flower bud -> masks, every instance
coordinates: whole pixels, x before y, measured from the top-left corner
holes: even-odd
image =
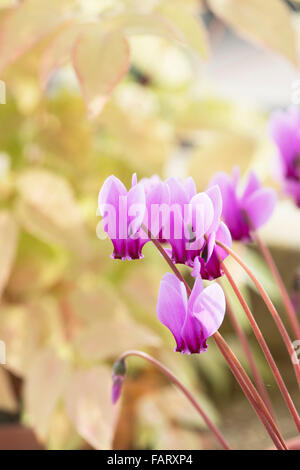
[[[126,365],[124,360],[123,359],[115,362],[113,369],[112,377],[113,381],[112,392],[112,403],[115,404],[118,400],[120,396],[122,390],[122,386],[126,376]]]

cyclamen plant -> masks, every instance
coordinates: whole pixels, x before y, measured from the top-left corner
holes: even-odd
[[[227,298],[227,309],[247,355],[258,391],[218,330],[222,323],[226,308],[225,294],[217,279],[226,275],[246,314],[273,373],[280,390],[298,430],[300,433],[300,418],[265,340],[247,304],[223,261],[229,254],[243,267],[254,283],[265,302],[281,334],[289,354],[293,354],[292,342],[278,313],[264,289],[251,270],[231,248],[232,239],[244,242],[256,241],[261,249],[280,289],[296,338],[300,338],[298,321],[286,290],[270,253],[259,238],[256,230],[268,220],[274,210],[276,202],[275,192],[269,188],[263,188],[255,174],[251,173],[242,196],[238,192],[238,171],[234,169],[233,179],[223,173],[216,174],[206,192],[198,193],[192,177],[182,181],[172,177],[163,182],[157,175],[138,182],[135,174],[132,179],[132,186],[128,191],[120,180],[114,176],[107,178],[100,191],[98,200],[100,213],[103,218],[103,228],[113,243],[112,258],[122,260],[137,260],[143,258],[142,249],[147,242],[153,242],[173,272],[165,274],[161,282],[158,298],[157,311],[158,318],[173,334],[176,344],[175,351],[188,354],[199,354],[207,351],[207,338],[212,337],[246,396],[278,449],[289,449],[274,419],[274,412],[245,336],[238,327],[230,303]],[[125,359],[132,355],[139,356],[155,365],[176,384],[191,402],[225,449],[230,448],[224,437],[211,421],[191,394],[177,378],[157,360],[145,353],[138,351],[127,351],[116,362],[113,369],[112,399],[114,403],[119,399],[126,373]],[[191,277],[187,283],[176,266],[182,264],[189,266]],[[300,385],[300,364],[293,364],[296,377]],[[203,279],[211,282],[204,288]],[[194,276],[193,289],[189,286]]]

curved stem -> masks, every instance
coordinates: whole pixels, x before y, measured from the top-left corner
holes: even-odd
[[[270,367],[283,397],[286,403],[299,432],[300,432],[300,418],[283,379],[278,368],[274,359],[270,351],[258,325],[249,307],[242,294],[231,275],[228,269],[224,263],[222,263],[222,267],[226,276],[232,287],[243,308],[250,323],[254,333]]]
[[[271,314],[282,337],[285,344],[291,360],[299,386],[300,386],[300,363],[295,364],[292,359],[294,352],[294,350],[292,342],[279,315],[270,298],[262,285],[251,270],[241,258],[229,247],[220,241],[216,241],[216,244],[222,248],[230,254],[240,265],[247,273],[252,280],[266,304]]]
[[[259,248],[267,263],[280,291],[283,303],[285,307],[291,326],[296,338],[300,340],[300,328],[294,307],[284,284],[281,277],[277,267],[271,254],[268,248],[264,243],[256,231],[255,230],[252,234],[253,239],[256,241]]]
[[[230,450],[230,447],[221,433],[206,414],[191,393],[180,381],[172,372],[161,363],[157,360],[151,356],[143,352],[134,350],[130,350],[123,353],[119,360],[124,360],[130,356],[136,356],[146,360],[155,366],[177,386],[191,403],[200,415],[209,428],[214,434],[225,450]]]
[[[259,418],[260,418],[267,430],[274,443],[279,450],[288,450],[284,440],[279,431],[273,419],[260,396],[253,385],[251,381],[238,360],[224,339],[218,331],[212,336],[239,384],[253,407]]]
[[[227,296],[226,297],[227,312],[233,327],[239,339],[243,349],[253,376],[255,382],[260,393],[274,420],[275,420],[275,414],[273,410],[271,402],[266,389],[262,378],[257,366],[249,344],[246,335],[240,325],[233,310],[229,300]],[[226,272],[223,264],[223,269],[226,275]]]

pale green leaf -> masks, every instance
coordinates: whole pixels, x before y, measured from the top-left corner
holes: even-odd
[[[40,40],[56,28],[67,19],[74,2],[71,0],[64,1],[58,0],[51,0],[51,2],[45,2],[42,0],[24,0],[9,12],[2,23],[0,29],[0,71],[7,65],[15,60],[22,54]]]
[[[112,405],[111,400],[111,390],[112,382],[110,369],[103,366],[99,366],[85,370],[74,371],[65,394],[67,412],[72,422],[80,435],[92,446],[96,449],[110,449],[112,445],[112,441],[115,429],[118,407]]]
[[[28,422],[33,426],[39,437],[43,439],[46,437],[52,414],[54,411],[57,403],[64,390],[68,380],[69,370],[68,364],[64,360],[59,357],[55,351],[51,349],[46,349],[38,354],[31,364],[25,383],[25,388],[24,392],[27,417]]]
[[[298,59],[295,41],[295,36],[292,25],[291,15],[287,6],[283,0],[208,0],[208,4],[214,13],[231,26],[246,38],[261,45],[266,46],[285,57],[294,65],[298,65]]]
[[[79,39],[73,50],[73,63],[82,91],[87,108],[90,116],[95,117],[102,109],[115,87],[126,73],[130,65],[129,52],[129,47],[126,39],[120,31],[115,31],[104,34],[92,30],[82,34]]]

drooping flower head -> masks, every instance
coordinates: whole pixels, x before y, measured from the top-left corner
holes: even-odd
[[[215,241],[218,239],[231,247],[231,238],[230,233],[225,224],[221,222],[222,204],[221,192],[217,186],[210,188],[205,192],[197,194],[193,179],[189,178],[183,183],[174,178],[170,178],[165,182],[169,189],[170,197],[170,233],[167,239],[171,246],[171,257],[174,263],[185,264],[194,268],[196,262],[196,269],[193,270],[194,276],[199,274],[205,279],[214,279],[222,275],[222,271],[220,263],[228,255],[225,251],[216,246]]]
[[[154,175],[150,178],[144,178],[140,180],[140,184],[143,186],[145,194],[146,208],[143,224],[151,233],[152,237],[154,237],[162,243],[166,241],[162,236],[162,230],[163,218],[161,215],[163,208],[168,207],[169,203],[169,191],[167,185],[162,181],[158,175]]]
[[[110,238],[113,244],[114,250],[112,256],[115,259],[129,260],[134,259],[139,259],[142,257],[141,250],[146,241],[139,236],[139,231],[145,215],[146,207],[145,193],[142,185],[136,183],[134,177],[132,187],[128,192],[120,180],[112,175],[106,179],[99,193],[98,202],[99,209],[103,219],[103,228]]]
[[[220,285],[216,283],[204,288],[201,277],[196,278],[190,297],[188,298],[184,284],[173,274],[167,272],[164,276],[161,282],[157,306],[157,312],[159,320],[163,324],[170,330],[174,337],[176,342],[176,351],[189,354],[205,352],[207,348],[206,340],[216,332],[222,323],[224,317],[226,306],[224,293]]]
[[[293,198],[298,207],[300,207],[300,112],[292,107],[288,112],[278,111],[271,116],[270,125],[271,134],[278,148],[279,171],[282,181],[283,189],[287,195]]]
[[[251,230],[257,229],[263,225],[271,216],[276,204],[277,198],[274,190],[270,188],[266,188],[262,187],[260,182],[254,172],[250,173],[247,183],[241,195],[238,190],[239,176],[239,168],[234,168],[232,177],[223,172],[217,173],[213,178],[211,182],[213,188],[216,184],[220,189],[223,202],[222,216],[226,224],[230,231],[233,240],[238,240],[249,241]]]

